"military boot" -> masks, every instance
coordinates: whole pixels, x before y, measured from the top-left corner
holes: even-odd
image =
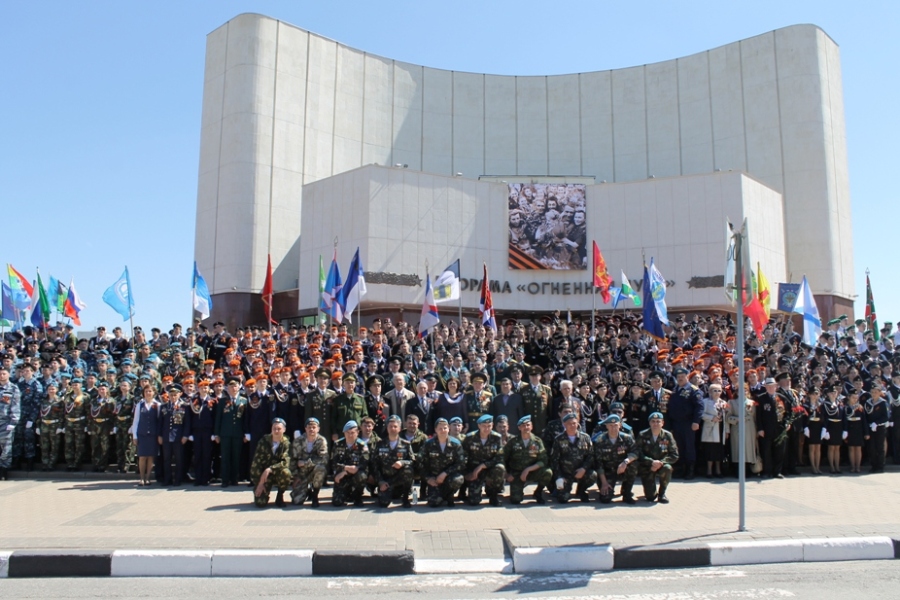
[[[319,490],[316,490],[310,493],[311,505],[313,508],[317,508],[321,505],[320,504],[318,496],[319,494]]]
[[[543,485],[538,485],[533,495],[535,500],[536,500],[537,504],[544,505],[546,502],[543,496]]]
[[[629,504],[635,504],[638,502],[634,497],[631,484],[624,484],[621,486],[622,502]]]
[[[659,503],[668,504],[670,500],[666,496],[666,486],[660,486],[658,495],[657,500]]]

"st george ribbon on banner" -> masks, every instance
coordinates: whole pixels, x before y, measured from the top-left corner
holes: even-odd
[[[116,311],[126,321],[134,315],[134,303],[131,291],[130,279],[127,265],[124,271],[118,280],[105,290],[102,297],[103,301]]]

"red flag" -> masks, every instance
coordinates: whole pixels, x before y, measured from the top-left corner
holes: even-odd
[[[273,292],[272,275],[271,258],[269,254],[267,258],[267,270],[264,285],[261,292],[264,305],[266,318],[268,323],[277,324],[277,322],[272,319],[272,300]]]
[[[605,261],[596,242],[597,241],[593,241],[593,283],[594,287],[599,288],[604,303],[607,304],[611,301],[611,296],[609,292],[609,288],[611,284],[611,279],[609,275]]]
[[[764,307],[758,295],[753,292],[753,284],[749,285],[750,291],[749,295],[747,289],[746,277],[743,277],[744,282],[742,294],[742,301],[744,305],[744,312],[751,321],[754,331],[759,339],[762,340],[765,327],[768,322],[768,317],[766,316]],[[751,270],[751,282],[753,279],[753,274]]]

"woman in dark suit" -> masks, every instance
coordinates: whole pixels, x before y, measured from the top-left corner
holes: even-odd
[[[150,384],[142,389],[142,398],[140,402],[135,408],[135,414],[133,428],[133,438],[137,448],[137,453],[141,487],[150,485],[150,475],[154,467],[154,460],[159,451],[160,413],[161,404],[156,397],[156,392]]]

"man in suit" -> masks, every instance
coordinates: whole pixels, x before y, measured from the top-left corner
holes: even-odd
[[[415,398],[415,394],[406,388],[406,375],[401,372],[395,372],[392,377],[393,389],[383,394],[383,400],[390,408],[389,414],[396,414],[401,416],[405,421],[406,413],[406,406],[407,402]]]
[[[419,420],[419,427],[425,434],[431,436],[434,432],[430,416],[432,400],[427,396],[428,386],[424,381],[419,381],[416,386],[417,394],[406,402],[404,415],[416,415]]]
[[[525,415],[524,408],[524,404],[521,395],[512,391],[512,383],[509,377],[504,377],[499,380],[500,388],[500,393],[492,400],[491,407],[491,414],[495,420],[503,414],[507,417],[509,422],[517,422]]]

